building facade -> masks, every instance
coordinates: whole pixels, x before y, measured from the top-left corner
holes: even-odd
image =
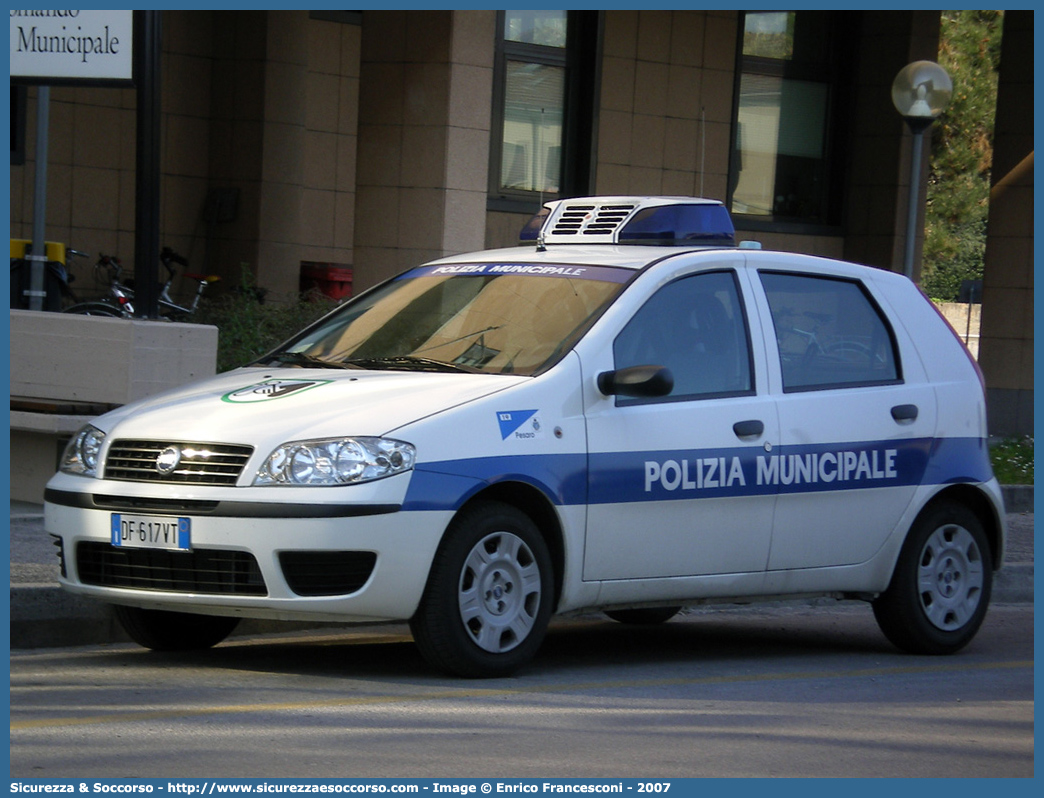
[[[703,195],[727,202],[741,239],[758,239],[765,247],[813,253],[900,270],[906,237],[910,136],[891,103],[890,82],[907,62],[937,57],[940,14],[927,11],[748,12],[688,11],[514,12],[513,11],[169,11],[163,13],[161,238],[194,265],[235,285],[245,267],[275,302],[295,295],[304,266],[326,263],[353,269],[356,293],[430,257],[515,243],[520,229],[544,199],[591,194]],[[994,434],[1032,431],[1032,352],[1032,11],[1006,13],[980,357],[991,395]],[[56,87],[51,91],[47,237],[89,252],[117,253],[131,267],[135,230],[135,90]],[[35,89],[12,98],[11,237],[30,237],[33,209]],[[91,284],[90,264],[78,267],[80,286]]]

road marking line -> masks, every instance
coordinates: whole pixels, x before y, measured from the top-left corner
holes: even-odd
[[[36,719],[10,722],[10,731],[176,719],[215,715],[280,712],[400,703],[412,703],[445,700],[548,694],[570,691],[587,691],[607,689],[726,684],[814,679],[857,678],[944,672],[949,673],[1004,669],[1033,668],[1034,660],[965,664],[883,667],[842,670],[801,671],[797,672],[638,680],[627,680],[536,685],[522,688],[478,688],[432,691],[410,695],[390,695],[268,704],[228,705],[78,717]]]

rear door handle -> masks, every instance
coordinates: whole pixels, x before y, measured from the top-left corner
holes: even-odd
[[[747,420],[734,423],[733,430],[737,437],[741,438],[756,437],[761,435],[764,431],[764,423],[759,420]]]
[[[897,422],[913,422],[918,416],[918,407],[913,404],[905,404],[892,407],[891,412],[893,419]]]

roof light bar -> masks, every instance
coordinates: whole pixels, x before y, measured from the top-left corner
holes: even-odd
[[[622,196],[577,198],[548,202],[527,224],[520,234],[521,241],[539,241],[542,245],[563,244],[609,244],[659,246],[736,246],[734,227],[727,210],[720,201],[690,197],[653,197]]]

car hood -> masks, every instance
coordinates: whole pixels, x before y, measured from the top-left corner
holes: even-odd
[[[249,444],[253,445],[346,435],[384,436],[407,424],[497,392],[531,379],[513,375],[275,368],[247,368],[234,371],[127,405],[94,421],[96,427],[122,438],[145,438]]]

